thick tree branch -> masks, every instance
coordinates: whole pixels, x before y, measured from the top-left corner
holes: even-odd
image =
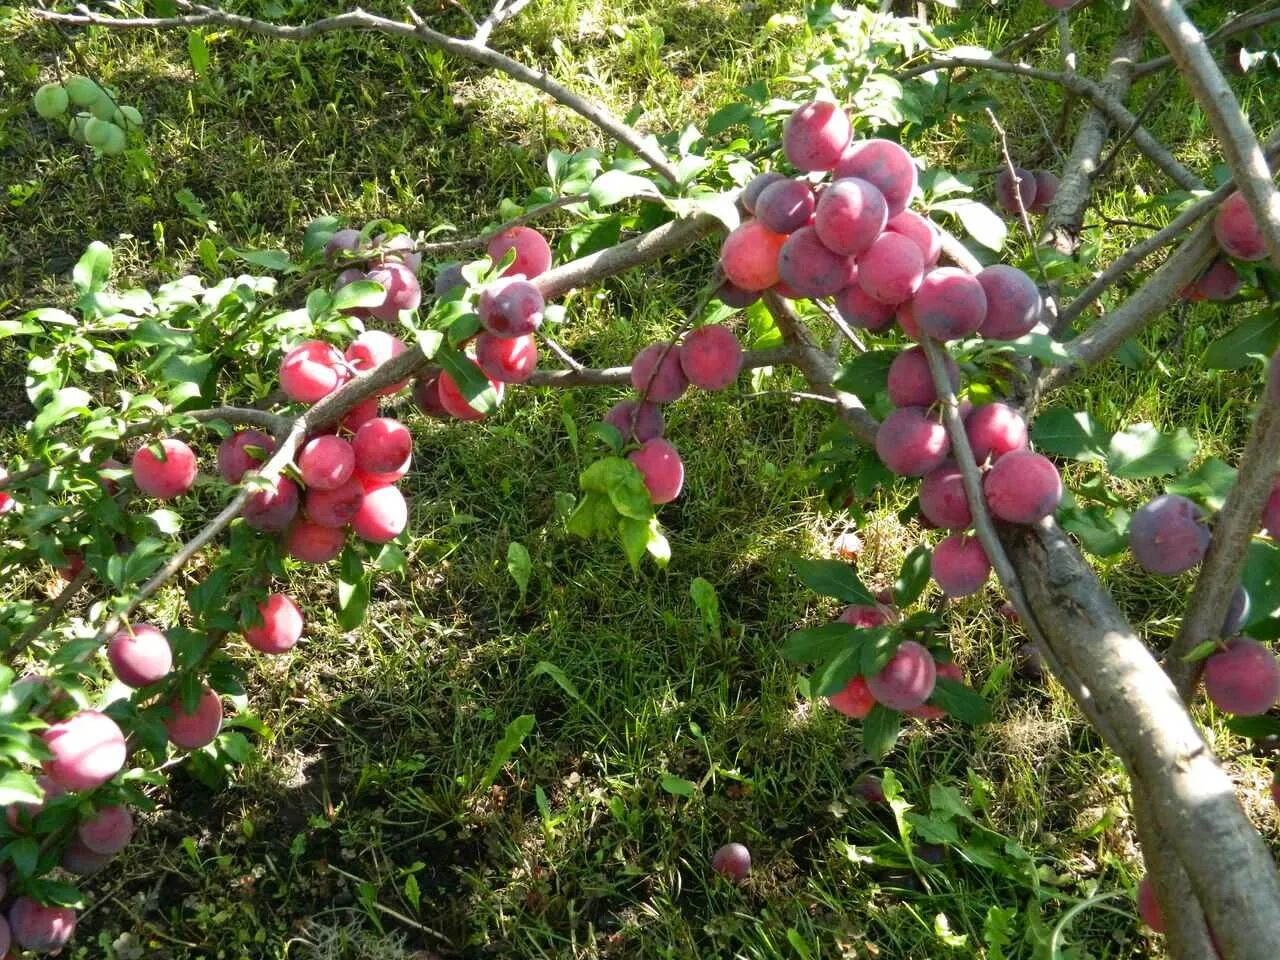
[[[944,56],[898,72],[894,75],[901,80],[940,70],[963,68],[984,69],[1057,84],[1068,90],[1088,99],[1112,122],[1122,127],[1134,124],[1135,116],[1123,104],[1116,101],[1096,82],[1078,75],[1039,69],[1020,63],[1012,63],[995,59]],[[1200,179],[1174,158],[1170,151],[1141,125],[1136,125],[1133,138],[1139,149],[1177,184],[1188,190],[1199,189]]]
[[[76,13],[61,13],[35,8],[30,12],[38,18],[59,23],[84,26],[92,25],[112,30],[189,29],[211,26],[229,28],[285,41],[300,42],[329,32],[363,30],[419,41],[430,47],[439,49],[506,74],[549,95],[559,103],[582,116],[614,139],[628,147],[673,185],[679,179],[669,161],[653,141],[610,115],[602,106],[579,95],[557,81],[544,71],[532,68],[490,48],[481,42],[453,37],[434,30],[424,23],[408,23],[372,14],[360,9],[299,25],[276,24],[204,6],[181,4],[194,12],[174,17],[105,17],[91,12],[81,6]]]

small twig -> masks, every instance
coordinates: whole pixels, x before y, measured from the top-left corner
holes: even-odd
[[[1039,39],[1057,27],[1059,23],[1058,15],[1054,14],[1051,18],[1026,32],[995,51],[994,55],[1001,59],[1008,59],[1010,55]],[[1090,5],[1093,0],[1082,0],[1072,7],[1070,12],[1075,15]]]
[[[1075,73],[1077,69],[1077,59],[1072,43],[1070,25],[1070,14],[1066,9],[1058,12],[1057,20],[1060,58],[1065,72]]]
[[[830,405],[837,405],[838,401],[831,396],[799,391],[777,390],[764,390],[741,394],[745,398],[756,398],[772,396],[778,396],[797,401],[815,401]]]
[[[409,251],[397,251],[398,253],[409,252],[421,253],[430,257],[484,247],[496,236],[515,227],[529,224],[554,211],[589,201],[589,196],[585,194],[577,194],[557,198],[544,204],[531,208],[523,213],[499,225],[474,236],[455,240],[418,243]],[[368,259],[369,251],[357,251],[357,260]]]
[[[531,0],[497,0],[490,14],[484,21],[477,25],[473,38],[474,42],[483,44],[487,42],[490,35],[495,28],[515,17]]]
[[[544,331],[540,330],[540,334],[542,338],[547,345],[557,356],[564,363],[572,370],[577,371],[582,371],[585,366],[578,361],[563,347],[553,338]]]
[[[1022,194],[1017,169],[1010,155],[1006,133],[991,108],[987,107],[985,111],[999,138],[1005,169],[1012,179],[1014,185],[1013,194],[1018,210],[1019,217],[1033,254],[1042,285],[1046,291],[1046,304],[1055,319],[1059,310],[1054,292],[1042,260],[1038,242],[1031,225],[1030,219],[1022,199]]]
[[[1061,162],[1065,160],[1066,156],[1049,126],[1047,119],[1040,109],[1035,97],[1031,94],[1027,80],[1023,77],[1017,77],[1016,81],[1026,103],[1036,120],[1046,145],[1051,153]]]
[[[1217,44],[1237,35],[1250,32],[1280,20],[1280,9],[1267,12],[1239,14],[1204,38],[1206,44]],[[1168,54],[1142,62],[1136,65],[1133,72],[1134,78],[1140,78],[1173,65],[1174,59]]]
[[[858,353],[867,353],[867,346],[843,318],[836,307],[820,299],[815,299],[810,302],[831,321],[838,331],[854,348]]]
[[[1096,181],[1102,179],[1109,171],[1124,146],[1155,111],[1166,103],[1166,96],[1178,77],[1174,74],[1166,78],[1155,92],[1147,96],[1146,102],[1135,116],[1133,123],[1129,124],[1114,140],[1111,150],[1099,163],[1091,178]]]

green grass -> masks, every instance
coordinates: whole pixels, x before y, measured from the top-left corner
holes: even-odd
[[[308,635],[294,656],[255,662],[249,707],[271,728],[235,786],[214,795],[179,773],[135,845],[95,883],[74,956],[124,958],[743,957],[996,958],[988,943],[1003,922],[1012,932],[1004,957],[1046,958],[1050,933],[1074,904],[1133,885],[1141,871],[1123,774],[1056,685],[1028,685],[1008,670],[1021,634],[998,616],[996,589],[956,606],[948,622],[958,661],[991,701],[997,720],[985,728],[914,724],[887,761],[917,813],[931,810],[930,789],[955,788],[972,814],[938,868],[909,860],[893,817],[860,804],[852,784],[875,765],[861,752],[857,727],[798,696],[798,671],[779,654],[787,632],[835,613],[799,587],[785,554],[822,555],[851,519],[819,499],[811,458],[827,425],[826,412],[773,397],[698,395],[675,406],[668,427],[687,459],[686,494],[661,512],[675,555],[669,570],[632,573],[616,548],[569,539],[556,505],[590,455],[584,430],[615,397],[520,390],[490,424],[446,427],[416,418],[409,574],[378,577],[367,624],[348,634],[337,627],[332,577],[308,575],[290,585],[307,599]],[[121,286],[200,269],[196,247],[293,247],[312,216],[392,217],[419,231],[450,222],[467,231],[492,220],[499,201],[541,185],[546,150],[597,144],[597,132],[510,82],[378,37],[330,37],[301,48],[227,34],[210,37],[211,68],[194,78],[182,36],[86,34],[81,55],[148,118],[145,150],[114,163],[95,163],[27,109],[29,94],[67,52],[55,34],[19,19],[0,32],[0,176],[0,311],[67,299],[66,271],[90,238],[113,244]],[[641,126],[658,132],[703,118],[742,84],[802,67],[814,40],[795,26],[764,32],[770,14],[799,12],[800,3],[600,1],[533,4],[495,43],[600,97],[619,114],[642,105]],[[1195,359],[1231,319],[1224,310],[1200,306],[1156,324],[1142,339],[1168,370],[1108,368],[1082,380],[1067,397],[1113,428],[1137,420],[1192,430],[1205,454],[1232,458],[1246,427],[1252,375],[1205,372]],[[676,267],[646,270],[572,299],[564,341],[585,360],[614,364],[675,325],[693,300],[714,254],[710,243]],[[1141,958],[1156,950],[1121,897],[1087,906],[1065,931],[1062,957]],[[896,517],[910,496],[904,484],[867,503],[861,573],[873,588],[886,588],[921,531]],[[1123,556],[1098,564],[1129,614],[1150,619],[1154,641],[1170,636],[1186,585],[1141,578]],[[997,144],[972,121],[924,130],[913,146],[950,170],[995,166]],[[1099,191],[1094,216],[1144,220],[1139,192],[1162,193],[1160,176],[1128,150]],[[1195,170],[1207,171],[1215,150],[1185,93],[1174,93],[1150,123]],[[1275,839],[1264,763],[1216,723],[1210,728],[1257,821]],[[1038,127],[1016,84],[992,80],[1016,156],[1042,150]],[[1120,21],[1107,4],[1095,4],[1075,25],[1082,70],[1098,70]],[[731,838],[749,844],[756,866],[740,890],[711,879],[710,853]],[[1006,4],[966,41],[997,45],[1043,16],[1039,4]],[[481,780],[508,723],[532,715],[534,728],[488,789]],[[688,591],[700,575],[719,595],[720,630],[708,629]],[[509,543],[527,546],[534,568],[525,598],[505,570]],[[7,346],[4,405],[20,410],[22,369]],[[1240,83],[1260,128],[1274,121],[1257,78]],[[1104,229],[1104,263],[1141,232]],[[1051,124],[1062,109],[1057,91],[1040,92]],[[664,790],[664,776],[694,783],[691,797]],[[1136,504],[1154,484],[1116,486]],[[459,17],[442,6],[441,27],[461,29]],[[1055,63],[1052,40],[1033,59]],[[329,7],[298,2],[297,17]]]

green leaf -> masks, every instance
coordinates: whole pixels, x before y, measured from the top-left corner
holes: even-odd
[[[437,351],[435,358],[454,381],[471,408],[486,415],[496,411],[498,404],[497,394],[489,380],[474,362],[456,349],[443,347]]]
[[[1209,369],[1235,370],[1251,366],[1257,356],[1270,356],[1280,344],[1280,310],[1266,310],[1248,317],[1232,330],[1209,345],[1204,355],[1203,364]]]
[[[518,717],[508,724],[502,738],[495,747],[493,755],[478,786],[479,792],[487,791],[496,779],[502,768],[521,745],[535,726],[535,717],[529,713]]]
[[[363,561],[358,551],[352,546],[348,545],[343,551],[340,559],[338,581],[339,622],[343,629],[352,630],[363,621],[370,598],[370,582],[364,571]]]
[[[685,779],[669,774],[664,774],[660,779],[660,787],[669,794],[690,798],[694,796],[697,789],[695,784]]]
[[[720,108],[708,120],[706,124],[707,133],[713,136],[718,134],[732,126],[743,123],[756,114],[756,108],[751,103],[733,103]]]
[[[947,711],[950,716],[961,722],[971,725],[979,725],[991,722],[991,709],[981,695],[963,683],[947,678],[938,678],[929,702]]]
[[[1058,513],[1058,520],[1063,528],[1078,538],[1085,550],[1096,556],[1107,557],[1119,554],[1127,548],[1127,535],[1131,514],[1123,508],[1109,509],[1101,504],[1084,507],[1077,502],[1073,504],[1065,503]]]
[[[187,48],[192,65],[193,73],[198,77],[205,73],[209,64],[209,49],[203,31],[196,29],[188,31],[187,40]]]
[[[853,678],[861,673],[861,654],[863,647],[862,642],[855,642],[839,652],[831,659],[819,665],[809,680],[813,697],[830,696],[845,688]]]
[[[317,256],[323,252],[324,248],[337,230],[342,227],[343,222],[340,218],[332,216],[321,216],[312,220],[305,229],[303,240],[303,250],[304,256],[309,257]]]
[[[862,583],[854,570],[849,564],[833,560],[811,560],[798,558],[791,561],[793,568],[804,585],[818,594],[857,604],[873,604],[875,600],[873,595]]]
[[[869,677],[879,673],[889,661],[905,638],[887,626],[865,630],[860,652],[859,673]]]
[[[532,671],[530,676],[548,675],[571,697],[576,700],[581,701],[582,697],[576,686],[568,677],[563,670],[553,663],[544,660],[537,663]]]
[[[40,851],[39,843],[33,837],[23,837],[13,841],[6,846],[0,856],[0,860],[8,860],[12,862],[20,879],[28,877],[34,872],[38,863]]]
[[[877,703],[863,721],[863,738],[864,748],[870,757],[875,760],[883,758],[895,745],[901,729],[901,714]]]
[[[386,297],[386,293],[381,284],[371,280],[357,280],[342,287],[333,294],[333,309],[339,311],[362,307],[373,307],[381,305]]]
[[[653,182],[644,177],[619,170],[608,170],[593,181],[588,191],[591,204],[596,209],[604,208],[634,197],[660,198],[661,194]]]
[[[519,542],[513,541],[508,545],[507,556],[507,570],[519,588],[522,604],[527,593],[531,571],[531,560],[528,550]]]
[[[1186,496],[1202,503],[1212,511],[1221,510],[1236,480],[1237,470],[1218,458],[1210,457],[1193,470],[1180,476],[1176,476],[1164,485],[1167,492]]]
[[[899,575],[893,586],[894,602],[900,607],[906,607],[918,599],[928,582],[930,575],[932,550],[928,544],[920,544],[915,547],[904,559]]]
[[[1184,662],[1191,663],[1197,662],[1205,659],[1219,649],[1219,642],[1216,640],[1207,640],[1195,646],[1181,658]]]
[[[9,770],[0,775],[0,806],[6,806],[16,803],[39,803],[43,797],[43,792],[33,776],[23,771],[15,770]]]
[[[1261,622],[1277,624],[1280,617],[1280,547],[1274,541],[1252,540],[1246,549],[1246,556],[1240,580],[1249,596],[1251,608],[1249,619],[1251,636],[1259,637],[1260,631],[1254,627]]]
[[[1073,358],[1061,342],[1043,333],[1032,332],[999,345],[1011,350],[1017,355],[1033,358],[1048,366],[1059,366],[1069,364]]]
[[[230,248],[235,255],[246,262],[272,271],[295,272],[298,268],[291,263],[289,253],[284,250],[255,250]]]
[[[633,462],[622,457],[607,457],[592,463],[580,476],[580,489],[589,492],[602,492],[608,495],[613,505],[621,516],[647,522],[654,514],[654,505],[645,485],[643,475]]]
[[[1179,428],[1172,434],[1163,434],[1150,423],[1138,423],[1125,428],[1112,436],[1106,464],[1113,475],[1120,478],[1131,479],[1169,475],[1184,471],[1197,450],[1196,442],[1185,428]]]
[[[104,288],[110,276],[113,256],[110,247],[99,241],[93,241],[72,270],[73,283],[77,291],[82,294],[94,293]]]
[[[588,539],[612,532],[619,518],[618,514],[607,494],[592,491],[586,494],[579,502],[566,522],[567,529],[573,535]]]
[[[783,645],[783,655],[789,660],[796,663],[813,663],[831,659],[848,647],[858,643],[864,630],[847,623],[834,622],[815,627],[796,630],[789,635]]]
[[[1085,462],[1105,460],[1110,439],[1105,430],[1086,412],[1056,407],[1039,414],[1031,430],[1031,437],[1040,452],[1071,458]]]
[[[960,220],[966,231],[973,239],[983,246],[998,252],[1004,247],[1008,231],[1004,220],[983,204],[973,201],[959,201],[953,203],[949,210]]]
[[[84,390],[76,387],[65,387],[56,391],[35,417],[33,424],[34,436],[40,437],[59,424],[74,417],[88,414],[92,398],[90,394]]]
[[[714,637],[718,638],[721,632],[720,609],[718,596],[714,587],[709,581],[699,576],[692,580],[690,586],[690,596],[702,616],[703,622],[709,633]]]
[[[168,509],[159,509],[147,514],[148,518],[154,523],[160,533],[173,536],[181,530],[182,518],[180,514]]]
[[[894,350],[872,350],[856,356],[842,366],[833,384],[836,388],[859,397],[866,404],[870,404],[878,394],[887,389],[888,369],[900,351]]]
[[[639,519],[626,516],[622,516],[618,525],[618,535],[625,554],[632,569],[638,572],[640,562],[644,557],[648,541],[648,524],[647,519]]]
[[[804,938],[795,928],[789,927],[786,932],[788,942],[796,952],[801,960],[812,960],[813,956],[813,952]]]
[[[1265,715],[1257,716],[1232,716],[1225,720],[1226,727],[1235,734],[1253,739],[1261,739],[1280,736],[1280,717]]]

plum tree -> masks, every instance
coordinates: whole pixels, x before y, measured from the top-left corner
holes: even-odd
[[[145,623],[136,623],[131,628],[118,631],[108,643],[107,656],[113,671],[120,682],[132,688],[140,688],[159,681],[169,674],[173,664],[172,650],[165,634],[155,627]]]
[[[851,283],[856,275],[853,258],[832,251],[823,244],[814,227],[803,227],[790,235],[780,250],[778,262],[779,279],[802,297],[819,298],[834,295]]]
[[[1266,258],[1267,252],[1262,232],[1244,196],[1235,191],[1218,208],[1214,218],[1214,232],[1220,248],[1230,256],[1247,261],[1259,261]]]
[[[536,369],[538,356],[536,342],[533,336],[506,338],[498,337],[488,333],[482,333],[476,338],[475,345],[477,366],[492,380],[508,383],[525,383]]]
[[[892,709],[903,711],[919,706],[927,701],[932,694],[936,679],[936,669],[933,657],[925,647],[913,640],[902,641],[892,656],[881,670],[867,677],[868,687],[877,702]]]
[[[407,504],[401,492],[394,486],[387,485],[374,488],[366,493],[351,521],[352,530],[362,539],[372,543],[386,543],[396,538],[407,526],[408,513]]]
[[[257,468],[274,451],[275,445],[271,437],[257,430],[239,430],[220,443],[217,452],[217,469],[224,482],[237,485],[249,470]]]
[[[1203,677],[1206,695],[1219,709],[1235,715],[1254,716],[1265,713],[1280,700],[1280,663],[1273,652],[1264,644],[1252,638],[1239,636],[1228,640],[1222,650],[1211,655],[1205,660]]]
[[[76,925],[76,913],[72,908],[53,905],[43,905],[29,896],[23,895],[16,898],[9,908],[8,921],[13,943],[20,947],[36,952],[50,953],[61,950],[73,937]]]
[[[834,182],[824,191],[816,207],[813,225],[819,239],[831,252],[856,257],[869,247],[885,228],[887,220],[887,204],[879,189],[868,181],[855,177],[848,177]]]
[[[278,654],[290,651],[301,637],[304,624],[303,615],[293,600],[285,594],[273,593],[257,607],[263,623],[245,627],[244,633],[245,640],[254,649],[267,654]]]
[[[1129,546],[1138,564],[1150,573],[1169,576],[1179,574],[1198,565],[1209,548],[1211,537],[1203,512],[1198,505],[1184,496],[1167,494],[1156,497],[1135,511],[1130,523],[1129,534]]]
[[[630,379],[633,388],[648,402],[659,404],[671,403],[680,398],[687,389],[689,382],[682,365],[679,348],[667,341],[648,345],[636,354],[632,361]]]
[[[885,419],[875,438],[876,451],[884,465],[900,476],[922,476],[939,466],[950,453],[950,443],[944,426],[923,407],[911,406],[898,408]]]
[[[977,463],[994,462],[1006,454],[1027,447],[1029,436],[1026,422],[1020,412],[1007,404],[995,402],[976,407],[964,418],[965,431]]]
[[[863,719],[869,714],[876,702],[870,691],[865,678],[861,676],[854,676],[844,688],[827,698],[829,705],[840,713],[855,719]]]
[[[1033,173],[1035,184],[1035,196],[1033,204],[1026,209],[1030,213],[1042,214],[1046,212],[1056,197],[1060,184],[1060,178],[1051,171],[1043,170],[1038,170]]]
[[[972,516],[963,485],[963,474],[954,461],[948,460],[924,476],[921,483],[919,495],[920,511],[938,528],[957,530],[968,529],[972,524]]]
[[[684,466],[676,448],[665,439],[653,438],[643,443],[638,450],[632,452],[628,458],[640,471],[653,503],[661,504],[670,502],[679,496],[684,483]]]
[[[777,182],[788,179],[785,175],[779,172],[770,170],[761,172],[751,179],[744,187],[739,197],[739,202],[748,213],[754,214],[756,201],[761,193],[769,186]]]
[[[885,198],[889,218],[896,217],[905,210],[917,188],[918,174],[915,162],[904,148],[890,140],[875,138],[853,141],[837,162],[833,171],[833,178],[837,180],[849,177],[860,178],[874,185]]]
[[[400,312],[416,310],[421,302],[421,289],[415,273],[407,264],[395,259],[390,259],[371,264],[366,273],[366,278],[383,286],[384,296],[380,303],[366,308],[370,316],[386,323],[398,322]]]
[[[1040,320],[1043,312],[1043,300],[1035,283],[1026,273],[1016,268],[1001,264],[986,267],[976,276],[985,296],[986,308],[979,330],[982,336],[991,339],[1012,340],[1029,333]]]
[[[192,710],[185,709],[181,698],[174,698],[168,702],[168,716],[164,721],[170,742],[179,749],[192,750],[201,749],[214,741],[221,730],[223,719],[223,707],[219,695],[208,686],[204,686]]]
[[[938,340],[958,339],[976,332],[982,325],[987,314],[988,304],[983,286],[978,279],[958,268],[942,267],[925,274],[912,300],[912,312],[914,320],[922,332]]]
[[[1035,175],[1020,167],[1015,167],[1011,170],[1006,166],[997,175],[995,182],[995,195],[998,205],[1007,213],[1018,214],[1020,209],[1029,210],[1036,203],[1037,184]]]
[[[735,883],[741,883],[745,881],[750,871],[751,865],[751,858],[749,850],[742,843],[729,843],[720,847],[712,857],[712,870]]]
[[[868,296],[884,304],[897,305],[910,300],[919,288],[924,276],[924,260],[919,248],[913,240],[899,233],[886,231],[880,234],[870,246],[857,259],[857,283]]]
[[[380,330],[366,330],[358,335],[347,348],[344,353],[344,357],[351,368],[358,373],[366,373],[402,354],[407,348],[406,344],[397,337]],[[397,393],[407,385],[407,381],[401,381],[378,390],[376,396],[388,396]]]
[[[297,513],[301,496],[297,485],[287,477],[277,477],[268,489],[258,491],[251,494],[245,504],[242,513],[245,523],[255,529],[268,532],[279,532],[285,530]]]
[[[111,856],[123,850],[132,837],[134,829],[134,819],[128,808],[122,805],[116,804],[101,807],[80,823],[77,829],[77,835],[87,848],[96,853]]]
[[[909,209],[901,212],[887,221],[885,229],[905,236],[913,241],[920,250],[926,271],[935,267],[941,254],[942,240],[941,233],[931,220]]]
[[[437,382],[437,390],[440,404],[447,413],[457,419],[471,421],[484,419],[486,414],[472,407],[452,376],[445,372],[440,372]],[[496,393],[497,404],[501,403],[505,386],[502,382],[490,379],[490,385]]]
[[[852,131],[848,116],[839,104],[826,101],[812,101],[797,108],[789,117],[785,125],[782,138],[783,151],[789,163],[801,172],[827,171],[835,167],[850,142]]]
[[[326,563],[336,557],[341,551],[346,539],[345,531],[339,527],[324,526],[303,518],[297,518],[288,530],[285,539],[285,549],[289,555],[304,562],[316,564]]]
[[[479,296],[477,308],[481,323],[487,331],[495,336],[509,338],[524,336],[534,333],[542,324],[545,302],[541,292],[535,285],[519,277],[504,277],[486,286]]]
[[[123,766],[126,756],[125,739],[118,725],[104,713],[92,710],[82,710],[67,719],[49,726],[40,736],[52,756],[44,764],[45,773],[62,789],[74,791],[91,790],[110,780]]]
[[[308,441],[297,458],[297,463],[301,477],[308,488],[330,490],[337,489],[350,479],[355,469],[355,454],[351,445],[347,440],[331,435],[323,435]]]
[[[743,359],[742,347],[736,336],[727,327],[717,324],[708,324],[697,328],[687,334],[679,348],[680,365],[689,383],[699,388],[712,391],[724,389],[736,380],[741,370]]]
[[[354,456],[354,466],[365,473],[383,475],[406,470],[412,457],[413,436],[406,426],[395,418],[377,417],[362,425],[356,433],[351,444]]]
[[[907,406],[927,407],[939,399],[929,370],[928,361],[922,348],[912,347],[899,353],[890,364],[887,381],[887,389],[891,402],[900,407]],[[946,362],[950,382],[953,391],[960,387],[960,369],[948,355]]]
[[[334,391],[350,378],[344,356],[330,345],[317,340],[303,342],[287,352],[281,362],[279,374],[280,387],[291,400],[301,403],[316,403]]]
[[[504,276],[520,275],[530,280],[549,270],[552,260],[552,252],[547,241],[538,230],[525,226],[516,226],[496,234],[487,245],[488,256],[497,265],[510,250],[515,250],[515,260],[504,272]]]
[[[604,422],[619,430],[625,442],[643,443],[653,438],[663,436],[664,422],[660,407],[654,403],[646,402],[642,403],[637,399],[625,399],[615,404],[605,415]]]
[[[781,249],[787,240],[787,235],[775,233],[756,220],[750,220],[740,225],[729,233],[722,244],[720,258],[722,268],[729,281],[742,290],[752,292],[763,291],[775,285],[780,279],[778,260]]]
[[[893,322],[895,315],[895,307],[876,300],[869,296],[856,281],[855,275],[855,281],[836,295],[835,304],[840,314],[851,326],[877,332],[884,330]]]
[[[808,224],[815,211],[816,201],[812,187],[806,180],[784,178],[768,184],[755,199],[754,212],[758,221],[771,231],[781,234],[788,234]]]
[[[163,500],[171,499],[189,492],[197,477],[198,466],[195,454],[187,444],[177,438],[166,438],[154,445],[140,447],[132,457],[131,468],[135,484],[142,493]],[[152,446],[158,447],[159,453],[153,451]]]
[[[992,513],[1000,519],[1019,524],[1034,524],[1053,513],[1061,500],[1063,491],[1061,479],[1055,466],[1043,455],[1026,450],[1017,450],[1006,454],[996,461],[984,479],[984,493],[987,504]]]
[[[934,580],[946,596],[956,598],[972,595],[980,590],[988,578],[991,570],[991,565],[983,548],[976,538],[954,533],[946,537],[935,546],[931,560],[931,572]]]

